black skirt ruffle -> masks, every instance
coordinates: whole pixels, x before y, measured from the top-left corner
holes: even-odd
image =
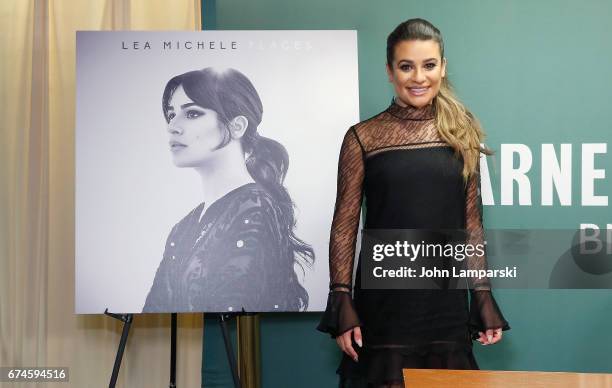
[[[473,355],[471,343],[444,342],[414,346],[390,346],[375,348],[356,349],[360,359],[357,363],[345,354],[337,371],[340,376],[340,388],[358,388],[375,387],[396,384],[404,385],[402,370],[406,368],[425,369],[454,369],[475,370],[480,369]]]

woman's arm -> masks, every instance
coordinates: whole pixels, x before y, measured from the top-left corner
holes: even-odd
[[[178,308],[178,306],[171,306],[174,290],[170,275],[172,263],[167,253],[168,245],[173,239],[177,226],[175,224],[166,241],[166,247],[164,251],[163,257],[156,272],[153,283],[146,299],[142,312],[168,312],[173,308]]]
[[[353,126],[345,135],[341,148],[339,158],[336,201],[330,236],[329,262],[330,278],[330,292],[328,297],[327,308],[317,329],[328,333],[334,338],[356,327],[361,325],[353,304],[350,292],[352,288],[352,279],[355,251],[355,246],[362,200],[362,188],[364,177],[364,150]]]
[[[470,283],[471,295],[469,327],[473,338],[485,343],[494,343],[501,338],[501,331],[510,329],[509,325],[503,316],[492,294],[489,278],[471,278]],[[480,165],[478,162],[477,167],[478,173],[470,176],[467,184],[466,201],[466,229],[468,243],[474,245],[484,243],[484,233],[482,219],[482,201],[480,191]],[[487,269],[486,253],[480,257],[475,255],[467,258],[468,269]]]

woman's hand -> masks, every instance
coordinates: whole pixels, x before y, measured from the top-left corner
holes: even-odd
[[[354,360],[356,363],[358,360],[358,356],[352,344],[352,338],[356,342],[359,347],[363,347],[361,332],[360,327],[357,326],[347,331],[341,335],[336,337],[336,341],[341,350]]]
[[[476,340],[481,343],[483,345],[487,345],[494,344],[498,342],[502,339],[502,328],[499,328],[495,329],[490,329],[486,330],[486,333],[480,332],[479,333],[480,337]]]

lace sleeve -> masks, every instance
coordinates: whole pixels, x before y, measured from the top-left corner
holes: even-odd
[[[490,280],[485,277],[483,278],[473,278],[469,279],[471,292],[470,315],[469,325],[472,338],[477,339],[479,330],[483,332],[489,329],[494,329],[501,328],[504,330],[509,330],[510,326],[503,316],[492,294]],[[466,199],[466,230],[468,238],[468,243],[474,245],[484,243],[484,232],[482,220],[482,203],[480,189],[480,173],[470,175],[467,186]],[[471,256],[467,258],[467,265],[468,269],[487,269],[486,250],[483,256]],[[478,162],[477,171],[479,171],[480,164]]]
[[[352,278],[356,240],[362,200],[362,187],[364,176],[364,150],[353,126],[345,135],[340,152],[338,169],[337,192],[335,207],[330,236],[329,263],[330,267],[330,291],[326,310],[317,330],[329,333],[333,337],[361,324],[355,311],[350,293],[352,286]]]

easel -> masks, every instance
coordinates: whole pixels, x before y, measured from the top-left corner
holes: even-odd
[[[108,308],[104,310],[104,314],[119,320],[123,322],[123,326],[122,333],[113,368],[109,385],[109,388],[115,388],[116,382],[118,375],[129,331],[129,329],[133,320],[133,314],[123,314],[109,313]]]
[[[235,317],[243,313],[219,313],[219,321],[221,328],[222,332],[228,360],[230,367],[235,388],[239,388],[241,387],[236,359],[234,355],[233,348],[230,338],[227,323],[228,319]]]
[[[106,308],[104,314],[123,322],[123,328],[109,384],[109,388],[115,388],[128,335],[133,319],[133,314],[121,314],[111,313]],[[219,313],[218,317],[223,337],[229,364],[231,370],[235,388],[241,388],[237,364],[230,338],[227,323],[229,319],[246,314],[245,312],[239,312],[235,313]],[[169,388],[176,388],[176,356],[177,322],[177,313],[171,313],[171,338],[170,361],[170,377]]]

